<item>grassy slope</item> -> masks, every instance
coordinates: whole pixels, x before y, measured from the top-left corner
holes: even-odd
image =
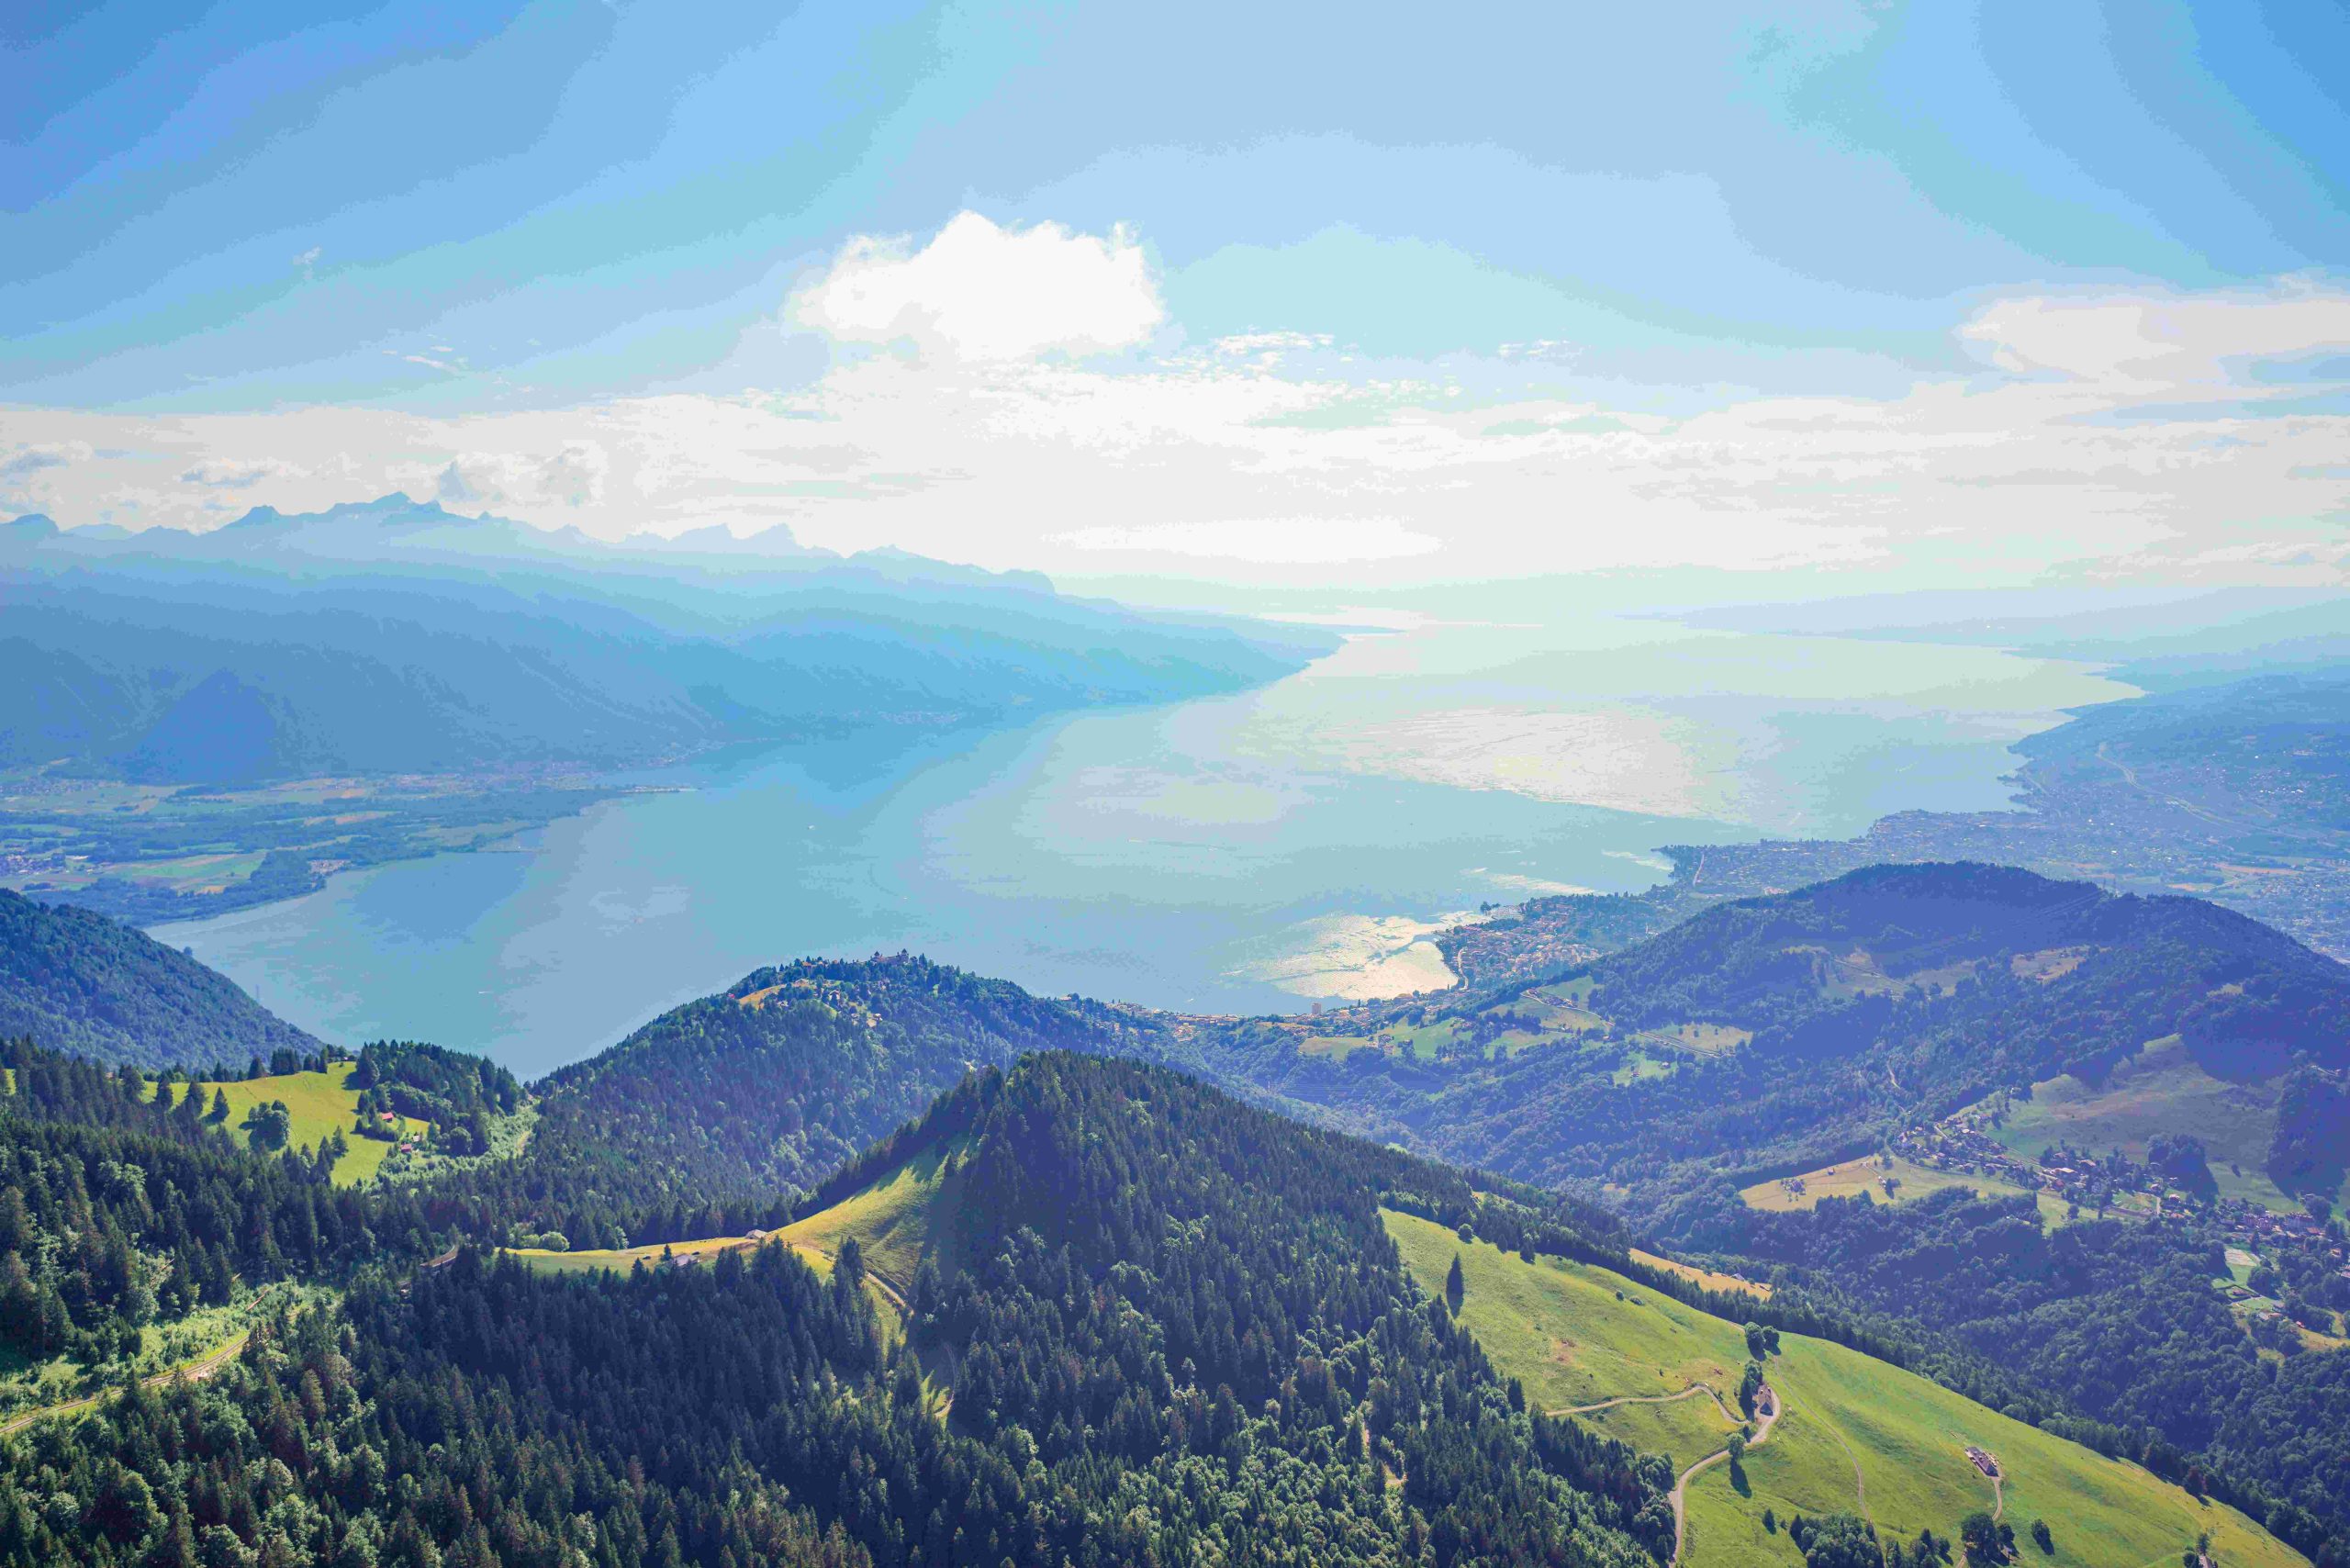
[[[2152,1043],[2093,1084],[2069,1074],[2035,1084],[2032,1099],[2009,1110],[2000,1126],[1984,1130],[2020,1157],[2031,1159],[2050,1144],[2067,1143],[2098,1152],[2119,1146],[2136,1159],[2143,1159],[2148,1139],[2158,1132],[2191,1132],[2204,1140],[2220,1193],[2281,1212],[2298,1211],[2300,1204],[2278,1190],[2265,1170],[2276,1122],[2277,1090],[2273,1083],[2234,1084],[2214,1078],[2194,1061],[2174,1036]],[[2350,1199],[2350,1185],[2337,1198]]]
[[[949,1249],[956,1181],[942,1174],[942,1155],[934,1151],[920,1157],[881,1181],[834,1205],[767,1236],[764,1244],[790,1246],[828,1274],[844,1241],[854,1236],[864,1254],[868,1278],[892,1310],[901,1308],[921,1259],[934,1249]],[[556,1252],[527,1249],[511,1249],[513,1255],[533,1268],[557,1273],[587,1273],[607,1269],[625,1272],[640,1260],[651,1267],[666,1249],[655,1244],[628,1249]],[[712,1257],[721,1252],[757,1245],[746,1237],[727,1237],[674,1243],[666,1249],[677,1257]]]
[[[1863,1507],[1856,1474],[1865,1484],[1865,1513],[1884,1530],[1912,1538],[1922,1525],[1949,1537],[1966,1512],[1992,1506],[1991,1488],[1962,1453],[1970,1441],[1993,1452],[2006,1473],[2006,1518],[2022,1534],[2034,1517],[2050,1522],[2056,1548],[2051,1557],[2024,1543],[2028,1560],[2070,1568],[2132,1568],[2176,1560],[2200,1529],[2211,1531],[2220,1559],[2236,1568],[2286,1568],[2303,1560],[2232,1508],[2197,1503],[2180,1488],[1986,1409],[1919,1377],[1829,1342],[1787,1335],[1769,1373],[1785,1409],[1768,1444],[1751,1453],[1740,1478],[1718,1464],[1690,1483],[1687,1562],[1695,1568],[1802,1562],[1783,1524],[1796,1512],[1816,1514]],[[1670,1394],[1702,1381],[1730,1395],[1746,1358],[1742,1330],[1599,1269],[1544,1258],[1530,1265],[1485,1243],[1460,1243],[1449,1229],[1393,1213],[1386,1220],[1416,1279],[1438,1292],[1452,1258],[1460,1257],[1467,1284],[1462,1318],[1504,1373],[1522,1379],[1534,1406],[1556,1411],[1625,1394]],[[1626,1405],[1582,1417],[1645,1449],[1671,1453],[1677,1472],[1720,1446],[1729,1426],[1702,1395],[1671,1404]],[[1776,1511],[1782,1529],[1765,1533],[1760,1518],[1766,1506]]]
[[[246,1137],[241,1126],[253,1106],[275,1100],[285,1102],[290,1114],[289,1144],[308,1151],[338,1129],[344,1132],[350,1152],[335,1166],[335,1184],[346,1187],[374,1177],[396,1145],[355,1135],[358,1092],[347,1086],[355,1063],[339,1060],[323,1072],[305,1072],[198,1085],[208,1113],[216,1089],[226,1093],[230,1113],[220,1129],[241,1142]],[[422,1134],[429,1124],[405,1116],[398,1119],[404,1136]]]

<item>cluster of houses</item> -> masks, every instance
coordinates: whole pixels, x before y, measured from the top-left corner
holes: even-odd
[[[2157,1214],[2199,1206],[2221,1222],[2229,1242],[2255,1250],[2322,1245],[2327,1232],[2324,1224],[2303,1211],[2277,1212],[2239,1197],[2223,1196],[2206,1205],[2157,1171],[2119,1154],[2098,1155],[2071,1147],[2051,1149],[2036,1161],[2020,1158],[1984,1131],[1975,1119],[1984,1113],[1971,1108],[1932,1125],[1906,1131],[1894,1141],[1895,1151],[1918,1164],[2051,1193],[2092,1214],[2102,1205]]]

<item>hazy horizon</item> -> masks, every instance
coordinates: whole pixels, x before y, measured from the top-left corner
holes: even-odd
[[[12,105],[0,308],[19,327],[0,348],[0,514],[42,511],[67,524],[207,526],[261,504],[302,512],[393,492],[605,538],[713,527],[1084,579],[1386,589],[1537,575],[1712,568],[1784,599],[1783,581],[1873,579],[1875,587],[2341,585],[2350,481],[2350,113],[2313,63],[2350,50],[2338,11],[2166,5],[2100,20],[1986,10],[1727,4],[1691,17],[1505,8],[1414,34],[1317,8],[1151,17],[926,6],[714,14],[688,29],[643,6],[215,12],[165,35],[108,25],[111,11],[20,19],[0,61]]]

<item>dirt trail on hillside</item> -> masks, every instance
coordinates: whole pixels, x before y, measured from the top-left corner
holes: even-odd
[[[1592,1404],[1546,1412],[1552,1417],[1587,1414],[1631,1404],[1668,1404],[1680,1402],[1702,1394],[1713,1399],[1725,1419],[1736,1424],[1742,1424],[1741,1418],[1730,1413],[1718,1393],[1708,1384],[1698,1382],[1675,1394],[1660,1395],[1621,1396]]]
[[[198,1359],[140,1379],[142,1387],[158,1388],[183,1375],[192,1382],[203,1382],[226,1365],[244,1346],[249,1333],[242,1332]],[[0,1438],[10,1437],[40,1420],[70,1414],[94,1406],[111,1390],[103,1390],[89,1395],[26,1412],[0,1423]]]
[[[1864,1476],[1857,1455],[1840,1432],[1831,1424],[1827,1428],[1853,1466],[1858,1513],[1864,1522],[1874,1525],[1866,1503]]]
[[[1671,1564],[1679,1564],[1685,1539],[1685,1490],[1689,1482],[1700,1473],[1729,1457],[1726,1447],[1692,1464],[1677,1478],[1670,1495],[1674,1519],[1674,1540]],[[1784,1403],[1766,1383],[1762,1390],[1770,1395],[1770,1409],[1757,1417],[1755,1434],[1746,1445],[1750,1451],[1765,1444],[1785,1407]]]
[[[1673,1394],[1630,1395],[1547,1412],[1552,1416],[1582,1415],[1634,1404],[1673,1404],[1702,1394],[1711,1398],[1727,1421],[1742,1427],[1743,1419],[1731,1412],[1718,1392],[1710,1384],[1696,1383]],[[1671,1563],[1679,1563],[1685,1533],[1685,1488],[1689,1481],[1703,1471],[1729,1457],[1727,1445],[1689,1466],[1677,1478],[1670,1495],[1674,1518],[1674,1544]],[[1772,1401],[1770,1410],[1755,1418],[1755,1434],[1746,1446],[1751,1450],[1763,1445],[1785,1406],[1767,1383],[1762,1386]],[[1859,1468],[1855,1460],[1855,1474],[1858,1481]],[[1865,1515],[1864,1494],[1861,1505]]]

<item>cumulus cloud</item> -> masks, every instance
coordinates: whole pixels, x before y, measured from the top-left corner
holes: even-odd
[[[2182,294],[2144,292],[2020,297],[1987,305],[1960,330],[1960,336],[2002,369],[2021,374],[2041,374],[2119,393],[2260,395],[2277,389],[2256,373],[2262,368],[2350,351],[2350,294],[2288,279],[2267,289]]]
[[[1130,238],[1002,229],[968,214],[922,247],[861,241],[792,305],[797,319],[860,343],[911,339],[919,353],[847,353],[791,391],[667,395],[440,417],[348,407],[196,417],[0,409],[0,452],[97,454],[35,475],[41,506],[70,524],[121,508],[140,520],[208,526],[221,492],[202,479],[282,465],[238,498],[303,510],[394,489],[606,535],[722,525],[743,534],[782,521],[808,543],[850,551],[884,543],[981,565],[1304,577],[1328,566],[1373,577],[1497,575],[1693,564],[1743,569],[1807,565],[2164,573],[2211,580],[2338,581],[2350,503],[2350,419],[2307,393],[2350,391],[2325,362],[2350,341],[2350,295],[2288,280],[2261,290],[2018,296],[1987,301],[1951,325],[1985,367],[1874,397],[1717,395],[1695,413],[1560,381],[1554,355],[1459,355],[1419,367],[1356,365],[1321,339],[1277,332],[1104,357],[1090,350],[1151,342],[1163,315],[1148,270]]]
[[[919,251],[901,240],[859,238],[845,247],[824,275],[794,297],[793,319],[840,341],[867,343],[910,342],[923,350],[970,361],[1008,361],[1054,352],[1080,355],[1128,348],[1147,341],[1165,319],[1165,310],[1146,259],[1134,237],[1121,229],[1102,237],[1078,233],[1048,221],[1024,230],[1002,228],[979,213],[961,212]]]
[[[608,454],[590,443],[572,442],[542,464],[538,475],[540,494],[575,509],[595,503],[603,498],[606,478],[611,465]]]

